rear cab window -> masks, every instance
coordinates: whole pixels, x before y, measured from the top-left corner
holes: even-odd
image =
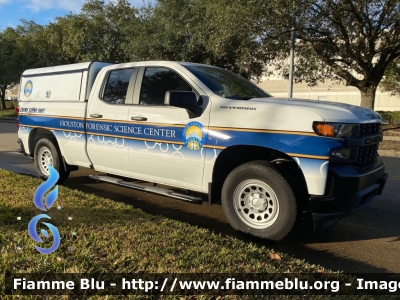
[[[125,104],[126,99],[128,91],[129,84],[133,73],[135,68],[130,68],[128,69],[120,69],[111,71],[109,74],[102,98],[102,100],[111,104]]]

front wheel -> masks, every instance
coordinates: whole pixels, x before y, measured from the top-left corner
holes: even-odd
[[[50,173],[48,166],[49,164],[59,173],[59,177],[58,184],[68,178],[70,172],[65,170],[63,164],[61,154],[56,145],[50,140],[46,138],[41,138],[37,143],[35,147],[34,154],[34,159],[35,167],[39,176],[43,179],[47,179]]]
[[[256,161],[243,164],[232,171],[225,180],[222,190],[222,204],[225,215],[232,227],[240,231],[248,233],[252,235],[271,240],[281,240],[291,231],[295,223],[297,216],[297,205],[295,196],[291,187],[285,179],[270,163],[263,161]]]

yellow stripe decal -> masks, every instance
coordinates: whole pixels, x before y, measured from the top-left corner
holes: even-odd
[[[226,149],[226,147],[220,146],[203,145],[203,148],[217,149],[222,150]]]
[[[321,156],[309,155],[293,153],[285,153],[288,155],[292,157],[307,158],[323,160],[329,160],[330,157],[328,156]]]
[[[21,124],[18,125],[20,126],[34,128],[41,128],[51,130],[60,131],[73,132],[77,133],[84,134],[84,133],[83,129],[82,131],[71,130],[63,129],[62,130],[58,128],[47,127],[41,126],[36,126]]]
[[[318,136],[316,133],[308,132],[295,131],[277,130],[256,129],[244,128],[236,128],[222,127],[218,127],[208,126],[210,127],[206,127],[210,130],[218,130],[231,131],[250,132],[270,133],[285,134],[301,135],[312,136]]]
[[[66,116],[53,115],[35,114],[23,113],[19,113],[20,116],[26,116],[43,117],[54,118],[69,119],[80,120],[84,120],[84,117],[80,117]]]
[[[265,133],[288,134],[299,135],[312,136],[319,136],[315,133],[311,132],[296,131],[278,130],[257,129],[245,128],[219,127],[212,126],[204,126],[205,129],[212,130],[237,131],[242,132],[256,132]],[[149,122],[137,122],[129,120],[123,120],[92,118],[88,117],[87,120],[90,121],[106,122],[121,123],[127,123],[140,124],[152,126],[162,126],[166,127],[168,126],[173,127],[184,128],[187,124],[173,124]],[[38,114],[20,113],[20,115],[27,116],[31,116],[68,119],[82,120],[86,119],[83,117],[76,117],[64,116],[52,115]]]

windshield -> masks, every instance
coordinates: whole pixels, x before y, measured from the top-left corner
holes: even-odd
[[[237,100],[248,100],[254,98],[269,97],[271,96],[249,81],[238,75],[230,71],[214,67],[195,65],[184,65],[184,66],[217,95],[225,98]]]

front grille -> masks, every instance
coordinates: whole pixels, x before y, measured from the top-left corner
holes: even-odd
[[[360,124],[360,131],[361,135],[363,135],[377,133],[381,132],[381,123],[370,123],[366,124]]]
[[[378,148],[379,144],[375,144],[373,145],[363,146],[358,148],[357,163],[358,165],[362,165],[375,161],[376,157],[377,159],[378,152]]]

